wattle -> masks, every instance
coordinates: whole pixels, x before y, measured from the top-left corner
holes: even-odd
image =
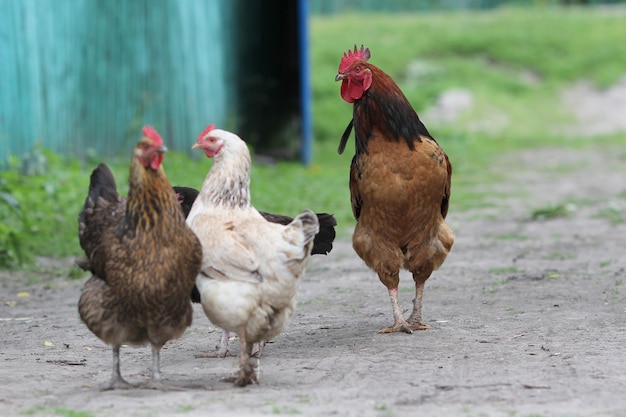
[[[343,80],[341,87],[341,95],[344,100],[349,103],[353,103],[357,100],[361,98],[364,92],[363,86],[357,83],[352,82],[346,79],[347,80]]]
[[[159,154],[155,156],[150,163],[150,167],[154,170],[156,171],[159,167],[161,164],[163,159],[163,155],[161,154]]]

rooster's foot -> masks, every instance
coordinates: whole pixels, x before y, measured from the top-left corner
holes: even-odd
[[[413,331],[411,327],[406,321],[402,320],[403,321],[396,321],[392,326],[381,329],[378,333],[385,333],[402,332],[406,333],[411,334]]]
[[[417,322],[408,322],[410,323],[409,326],[411,330],[416,331],[423,330],[427,330],[431,328],[431,326],[425,323],[419,321]]]

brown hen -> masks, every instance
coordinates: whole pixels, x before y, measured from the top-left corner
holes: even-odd
[[[84,284],[78,304],[80,317],[91,331],[113,349],[113,369],[111,382],[105,389],[131,387],[120,375],[119,349],[123,344],[136,345],[151,344],[153,354],[152,375],[148,388],[164,388],[160,378],[159,357],[160,349],[167,341],[179,337],[192,322],[192,309],[189,297],[200,269],[202,257],[201,245],[193,232],[187,227],[175,195],[160,164],[166,149],[161,138],[155,130],[148,126],[143,129],[144,136],[134,149],[131,159],[128,199],[118,196],[115,180],[109,168],[102,163],[92,172],[88,195],[78,219],[80,243],[87,257],[79,261],[79,265],[93,274]]]

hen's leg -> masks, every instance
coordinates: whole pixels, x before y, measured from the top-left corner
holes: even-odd
[[[153,362],[152,365],[152,373],[151,380],[146,384],[141,386],[141,388],[150,389],[160,390],[165,391],[179,391],[183,389],[179,388],[170,386],[164,384],[161,379],[160,368],[160,350],[162,346],[156,346],[151,344]]]
[[[412,330],[425,330],[431,327],[427,324],[423,323],[421,314],[423,294],[424,291],[425,281],[418,279],[414,276],[416,292],[415,297],[413,301],[413,310],[408,320],[409,325]]]
[[[110,383],[101,390],[126,389],[134,388],[134,386],[126,381],[121,377],[120,368],[120,357],[119,359],[120,346],[114,346],[112,350],[113,354],[113,362],[112,377]]]
[[[143,386],[143,388],[152,389],[157,389],[162,390],[166,389],[161,380],[160,367],[160,348],[153,345],[151,345],[153,362],[152,365],[152,374],[151,379],[149,383]]]
[[[224,358],[227,354],[229,352],[228,347],[229,333],[227,330],[223,330],[220,340],[219,348],[215,351],[199,354],[194,357],[198,358]]]
[[[381,329],[378,333],[387,333],[398,332],[413,333],[408,323],[404,320],[403,316],[403,312],[399,304],[398,295],[398,288],[396,287],[394,288],[389,288],[388,291],[392,306],[394,318],[394,323],[392,326]]]
[[[245,326],[242,326],[238,332],[240,347],[240,368],[239,375],[234,382],[238,386],[243,387],[253,382],[259,385],[259,382],[255,371],[255,367],[250,361],[250,356],[252,345],[246,339],[246,333]]]
[[[253,357],[260,358],[262,355],[266,341],[262,341],[254,344],[251,352],[251,356]]]

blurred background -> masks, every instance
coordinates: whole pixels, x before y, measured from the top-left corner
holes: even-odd
[[[129,155],[143,124],[152,124],[161,132],[170,151],[164,164],[172,184],[199,187],[211,163],[188,149],[199,132],[210,122],[239,133],[256,153],[252,182],[253,202],[259,209],[293,215],[304,207],[335,213],[346,232],[353,226],[347,186],[350,151],[340,156],[335,151],[353,109],[341,99],[334,79],[342,53],[356,44],[370,47],[373,63],[393,77],[452,160],[454,170],[451,212],[479,208],[486,203],[478,188],[502,178],[491,162],[501,153],[546,146],[578,147],[623,145],[626,137],[626,0],[571,0],[277,0],[215,0],[0,0],[0,219],[0,268],[28,265],[39,256],[73,256],[78,253],[75,219],[86,194],[89,172],[103,160],[113,166],[122,193],[126,183]]]

